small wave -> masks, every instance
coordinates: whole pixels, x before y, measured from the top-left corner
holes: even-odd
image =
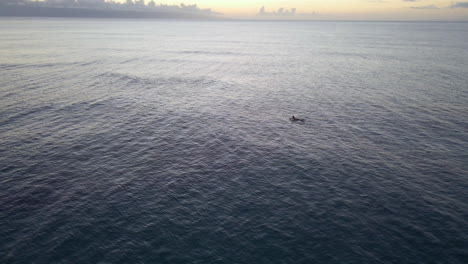
[[[336,56],[341,58],[342,57],[355,57],[360,58],[367,59],[373,56],[370,54],[355,53],[349,52],[325,52],[322,54],[325,54],[331,56]]]
[[[22,69],[35,68],[33,69],[41,68],[45,68],[60,67],[67,66],[75,64],[76,63],[47,63],[27,64],[10,64],[6,63],[8,64],[0,64],[0,70],[11,70]],[[85,65],[79,64],[80,66],[84,66]]]
[[[16,113],[11,115],[7,117],[3,120],[0,120],[0,126],[9,124],[30,116],[33,115],[52,109],[52,106],[39,106],[41,107],[37,107],[30,109],[26,109],[26,110],[19,113]]]
[[[138,58],[134,58],[130,59],[127,59],[121,62],[123,64],[132,63],[130,62],[139,61],[142,59]]]
[[[193,50],[195,51],[183,51],[175,52],[173,53],[184,54],[195,54],[208,55],[212,56],[213,55],[222,55],[235,56],[239,56],[248,55],[244,53],[232,52],[227,51],[225,52],[221,52],[203,51],[199,51]]]
[[[54,192],[52,188],[44,187],[33,187],[28,191],[23,190],[20,194],[16,195],[18,196],[13,196],[7,203],[7,208],[2,209],[17,211],[29,211],[39,209],[52,203],[55,201]]]
[[[123,83],[128,86],[133,85],[140,87],[153,88],[151,87],[172,85],[179,86],[210,86],[214,85],[217,81],[212,79],[206,78],[191,78],[175,77],[161,78],[163,77],[155,78],[147,78],[139,77],[134,75],[117,73],[108,72],[103,74],[98,75],[97,78],[108,78],[114,84],[119,83]]]
[[[81,67],[82,66],[88,66],[96,64],[102,64],[102,61],[100,60],[92,60],[94,61],[89,61],[81,62],[73,63],[73,64]]]
[[[19,64],[0,64],[0,69],[3,70],[9,70],[13,69],[20,68],[25,65]]]
[[[7,98],[12,97],[17,95],[18,94],[14,92],[10,92],[8,93],[3,95],[3,98]]]
[[[112,100],[95,100],[97,101],[92,101],[78,102],[66,105],[58,109],[60,111],[69,112],[73,112],[82,113],[82,111],[89,110],[93,109],[97,107],[102,107],[106,105],[107,103],[111,101]]]
[[[49,105],[47,106],[42,106],[36,107],[29,109],[25,109],[18,113],[6,114],[6,118],[0,120],[0,126],[11,124],[18,121],[29,118],[32,118],[47,111],[51,112],[55,111],[74,112],[81,112],[84,110],[90,110],[97,107],[106,106],[107,100],[101,101],[103,100],[97,100],[95,101],[78,102],[76,103],[68,104],[62,107]]]

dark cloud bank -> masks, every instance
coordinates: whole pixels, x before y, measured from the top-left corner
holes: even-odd
[[[440,9],[434,5],[429,5],[427,6],[419,6],[409,7],[412,9]]]
[[[128,0],[123,4],[115,2],[106,2],[103,0],[47,0],[44,2],[35,2],[27,0],[0,0],[0,16],[46,17],[77,17],[100,18],[148,18],[171,19],[211,19],[220,14],[207,9],[201,9],[196,5],[188,5],[180,4],[179,6],[173,5],[156,5],[154,1],[145,4],[143,0]]]
[[[451,8],[468,8],[468,2],[457,2],[453,4],[452,3]]]

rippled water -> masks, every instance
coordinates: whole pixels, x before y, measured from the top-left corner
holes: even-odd
[[[468,49],[468,23],[271,22],[211,22],[40,19],[0,19],[0,263],[465,263],[468,256]],[[288,119],[292,114],[306,119],[305,123],[292,123]]]

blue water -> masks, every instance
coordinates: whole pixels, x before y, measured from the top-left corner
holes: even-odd
[[[276,22],[236,22],[39,19],[2,19],[0,23],[0,263],[405,263],[465,263],[468,258],[468,42],[468,23]],[[291,115],[306,119],[304,123],[289,122]]]

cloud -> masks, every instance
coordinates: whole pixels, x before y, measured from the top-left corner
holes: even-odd
[[[279,8],[276,12],[267,12],[265,8],[266,7],[261,7],[258,14],[260,16],[294,16],[296,13],[296,8],[287,9],[283,8]]]
[[[0,0],[0,16],[29,16],[62,17],[87,17],[110,18],[160,18],[195,19],[214,18],[221,14],[208,9],[201,9],[196,4],[188,5],[183,4],[177,5],[171,5],[157,4],[152,0],[147,4],[142,0],[128,0],[124,3],[117,2],[113,0],[50,0],[42,1],[20,0]]]
[[[383,0],[368,0],[368,2],[381,3],[387,3],[387,1]]]
[[[453,8],[468,8],[468,2],[456,2],[456,3],[451,5],[450,7]]]
[[[20,4],[27,1],[23,0],[0,0],[0,5],[3,4]]]
[[[412,9],[420,9],[424,10],[431,9],[440,9],[434,5],[429,5],[427,6],[421,6],[409,7]]]
[[[258,13],[257,12],[257,17],[261,17],[263,19],[277,19],[298,20],[306,20],[315,19],[322,16],[322,14],[316,12],[306,13],[299,13],[296,8],[292,8],[288,9],[284,8],[280,8],[276,11],[268,12],[265,7],[261,7]]]
[[[413,2],[422,1],[420,0],[403,0],[401,1],[408,2]]]

